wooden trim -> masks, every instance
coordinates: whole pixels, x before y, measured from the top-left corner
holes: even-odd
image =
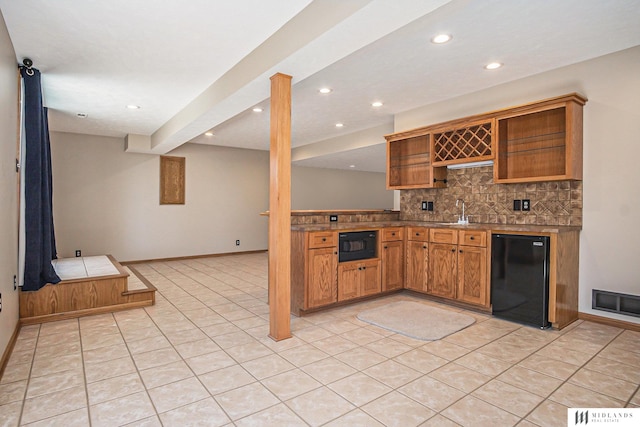
[[[137,278],[142,282],[151,290],[157,291],[157,288],[141,273],[134,267],[132,266],[128,266],[128,267]],[[139,292],[141,291],[127,291],[127,293],[130,293]],[[142,292],[146,292],[143,289]]]
[[[269,273],[268,283],[270,330],[269,336],[276,341],[291,338],[290,319],[291,283],[291,84],[292,76],[278,73],[271,77],[270,155],[269,220]]]
[[[640,332],[640,324],[630,322],[596,315],[582,312],[578,312],[578,319],[602,324],[615,327],[621,328],[638,332]]]
[[[298,316],[302,317],[314,313],[324,311],[329,311],[338,308],[370,300],[381,298],[404,291],[405,289],[400,288],[396,289],[385,291],[371,295],[361,296],[344,300],[340,300],[336,302],[329,305],[326,305],[299,310]]]
[[[17,339],[22,324],[18,321],[15,326],[14,331],[8,342],[4,352],[0,361],[0,378],[2,378],[7,364],[9,359],[11,355]]]
[[[107,257],[116,268],[117,268],[121,275],[124,275],[129,276],[129,274],[123,267],[112,255],[108,254],[107,253]]]
[[[19,323],[22,325],[36,324],[41,323],[69,319],[98,314],[120,311],[134,308],[138,308],[153,305],[153,300],[149,299],[150,300],[132,302],[114,305],[105,306],[60,313],[21,318]]]
[[[480,305],[467,303],[463,301],[454,299],[450,299],[445,297],[441,297],[431,294],[427,294],[426,291],[418,291],[414,289],[406,288],[402,290],[410,295],[419,297],[423,299],[432,301],[440,303],[444,305],[451,306],[476,312],[491,315],[491,307],[481,306]]]
[[[175,257],[162,258],[141,260],[121,261],[120,264],[128,267],[132,265],[138,264],[160,262],[178,261],[195,259],[202,258],[220,257],[227,256],[249,254],[269,252],[265,249],[263,250],[241,251],[224,253],[208,254],[193,255],[189,256]]]
[[[186,159],[183,157],[167,156],[160,156],[160,204],[185,204],[185,167]]]
[[[405,139],[412,137],[425,135],[444,128],[462,127],[469,123],[497,118],[506,118],[511,116],[515,116],[541,109],[542,110],[550,108],[555,105],[562,106],[569,101],[573,101],[583,106],[587,101],[587,98],[577,93],[571,93],[564,95],[528,103],[504,108],[466,117],[421,127],[386,135],[384,137],[388,142]]]

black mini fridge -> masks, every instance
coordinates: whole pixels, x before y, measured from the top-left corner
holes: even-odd
[[[548,318],[549,266],[549,236],[538,236],[503,234],[493,234],[491,250],[491,300],[493,316],[541,328],[548,328],[550,324]]]

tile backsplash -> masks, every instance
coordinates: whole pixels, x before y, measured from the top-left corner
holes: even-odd
[[[447,222],[456,222],[461,212],[461,207],[456,207],[456,199],[464,199],[466,212],[472,223],[557,225],[582,226],[582,181],[559,181],[518,184],[493,184],[493,168],[489,166],[464,169],[448,169],[447,174],[447,188],[435,189],[421,189],[401,190],[400,211],[400,220]],[[530,211],[513,211],[513,199],[530,199]],[[422,201],[434,201],[434,211],[421,211]]]

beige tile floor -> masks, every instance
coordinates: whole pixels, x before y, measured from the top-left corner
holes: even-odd
[[[566,426],[566,407],[640,407],[640,333],[579,321],[562,331],[541,331],[471,312],[478,322],[466,329],[435,342],[421,342],[361,322],[355,317],[359,311],[400,299],[416,299],[401,294],[291,320],[294,337],[277,343],[267,338],[268,324],[266,253],[136,265],[137,269],[158,288],[157,305],[148,308],[23,327],[0,384],[0,426],[279,426]]]

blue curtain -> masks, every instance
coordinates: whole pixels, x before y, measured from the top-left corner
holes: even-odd
[[[47,113],[47,109],[43,107],[41,87],[41,75],[37,69],[21,67],[20,71],[24,82],[24,120],[25,142],[24,172],[25,210],[25,262],[23,291],[36,291],[48,283],[59,283],[60,279],[50,262],[56,257],[52,207],[52,180],[50,146]]]

